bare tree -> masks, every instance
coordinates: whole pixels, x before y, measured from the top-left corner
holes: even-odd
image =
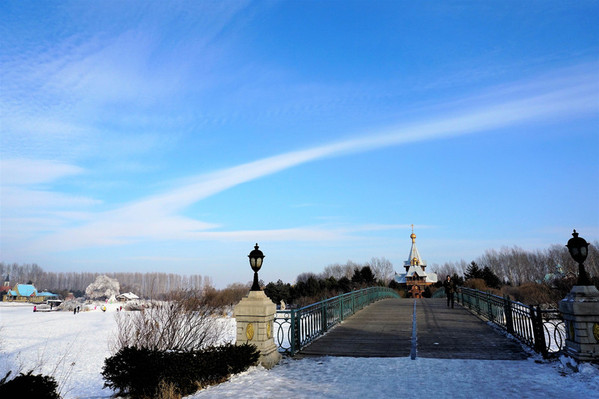
[[[308,281],[310,278],[317,279],[318,279],[318,277],[315,273],[309,272],[299,274],[296,278],[296,283],[300,283],[300,282],[304,283]]]
[[[383,282],[386,286],[390,282],[393,277],[394,273],[393,265],[388,259],[384,258],[379,258],[373,257],[367,265],[370,267],[374,274],[376,279]]]
[[[196,291],[182,291],[172,296],[168,301],[153,302],[151,307],[146,308],[139,312],[120,312],[116,313],[117,323],[117,329],[116,340],[113,346],[115,352],[124,347],[131,346],[163,351],[169,350],[182,351],[198,350],[205,347],[218,344],[222,339],[226,330],[226,326],[222,319],[215,316],[220,310],[207,304],[203,296],[199,296]]]
[[[453,276],[454,274],[459,275],[463,275],[464,273],[463,265],[459,261],[458,263],[452,262],[446,262],[442,265],[434,264],[430,266],[432,271],[436,272],[440,280],[444,280],[445,276],[450,275],[448,276]]]
[[[365,265],[361,265],[350,260],[348,260],[345,265],[337,264],[333,264],[326,266],[321,276],[324,279],[332,277],[338,280],[345,277],[346,278],[351,279],[354,273],[355,269],[360,269]]]

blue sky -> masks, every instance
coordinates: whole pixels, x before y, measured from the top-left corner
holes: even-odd
[[[486,250],[517,245],[528,250],[566,243],[574,227],[590,242],[599,237],[599,1],[413,2],[409,1],[195,2],[122,1],[46,2],[8,0],[0,3],[1,127],[1,262],[36,263],[50,271],[159,271],[210,276],[218,287],[252,279],[247,256],[257,241],[266,255],[261,279],[292,281],[300,272],[319,272],[330,263],[367,262],[372,256],[389,258],[398,271],[409,252],[411,224],[415,225],[419,250],[428,263],[474,259]]]

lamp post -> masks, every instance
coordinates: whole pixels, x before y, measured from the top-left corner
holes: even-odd
[[[248,254],[250,265],[253,271],[254,271],[254,275],[253,284],[250,291],[261,291],[258,279],[258,272],[262,266],[263,260],[265,256],[262,251],[260,251],[257,242],[253,250]]]
[[[275,334],[274,326],[275,324],[276,306],[260,287],[258,277],[258,273],[263,263],[264,256],[257,243],[248,256],[251,268],[254,272],[254,277],[253,284],[249,293],[235,306],[233,315],[236,320],[236,341],[237,345],[248,343],[255,345],[260,353],[259,361],[262,366],[269,369],[279,362],[281,355],[278,351],[274,338]]]
[[[578,263],[579,267],[579,274],[577,284],[575,285],[586,286],[592,285],[583,263],[587,257],[588,253],[588,248],[589,244],[574,230],[572,234],[573,238],[570,239],[566,245],[572,258]]]
[[[559,308],[565,323],[566,335],[564,353],[579,361],[599,361],[599,290],[592,284],[583,264],[588,254],[588,243],[574,230],[571,238],[566,245],[572,258],[579,264],[579,274],[577,283],[572,288],[569,294],[559,304]]]

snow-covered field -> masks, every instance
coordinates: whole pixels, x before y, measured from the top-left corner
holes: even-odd
[[[301,360],[285,359],[271,370],[255,367],[223,384],[206,389],[188,398],[288,398],[375,398],[409,396],[421,392],[440,397],[532,398],[599,397],[599,369],[590,365],[581,365],[579,372],[574,372],[560,362],[545,362],[537,357],[522,361],[496,361],[393,358],[327,358]],[[27,371],[31,369],[54,375],[61,384],[61,394],[66,398],[83,398],[92,399],[109,398],[114,392],[102,388],[103,382],[100,374],[104,359],[111,354],[110,345],[116,326],[115,319],[116,305],[110,306],[105,313],[98,309],[74,315],[70,312],[33,313],[31,305],[6,304],[0,302],[0,348],[0,379],[9,369]],[[232,321],[229,338],[233,337],[235,325]]]

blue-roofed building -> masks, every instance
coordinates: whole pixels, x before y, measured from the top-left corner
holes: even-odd
[[[8,290],[7,294],[2,299],[6,301],[27,302],[38,303],[42,303],[49,299],[55,299],[58,295],[48,292],[38,292],[35,286],[31,284],[16,284],[12,289]]]
[[[42,292],[38,292],[38,297],[43,297],[47,300],[48,299],[53,299],[58,298],[58,294],[51,293],[51,292],[44,291]]]

